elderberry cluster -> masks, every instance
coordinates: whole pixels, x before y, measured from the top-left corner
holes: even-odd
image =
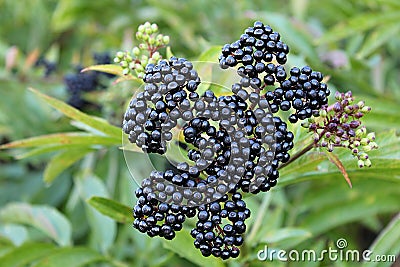
[[[224,46],[219,61],[221,68],[236,67],[241,81],[232,85],[230,95],[217,96],[209,89],[199,95],[200,78],[190,62],[185,59],[175,57],[146,65],[142,77],[145,84],[144,91],[139,93],[131,101],[125,114],[122,128],[129,141],[137,145],[146,153],[165,154],[176,129],[182,131],[184,141],[178,141],[190,162],[176,162],[176,170],[169,169],[164,172],[154,171],[142,183],[136,194],[138,201],[134,209],[134,227],[152,237],[157,235],[171,240],[187,218],[196,217],[197,221],[191,232],[195,246],[205,256],[211,255],[225,259],[238,257],[246,228],[245,221],[250,217],[250,212],[242,198],[242,192],[249,193],[267,192],[276,184],[279,177],[278,166],[289,161],[294,137],[287,124],[276,114],[279,110],[284,111],[295,110],[288,120],[293,123],[319,114],[319,109],[326,105],[329,91],[322,81],[322,73],[311,70],[308,66],[301,68],[291,68],[289,78],[283,65],[286,64],[289,47],[280,40],[280,34],[260,22],[256,22],[253,27],[249,27],[238,41]]]
[[[166,150],[166,142],[172,139],[171,129],[177,125],[177,120],[181,117],[186,120],[192,119],[193,115],[190,109],[190,102],[199,97],[198,94],[194,92],[200,82],[197,72],[193,69],[193,65],[185,59],[172,57],[169,61],[163,60],[158,64],[148,64],[146,67],[146,72],[143,79],[146,84],[144,91],[139,93],[130,103],[129,107],[124,116],[123,131],[129,135],[129,141],[140,147],[144,152],[164,154]]]
[[[107,74],[95,71],[85,72],[81,72],[83,68],[80,66],[76,66],[74,73],[70,73],[64,76],[64,82],[68,96],[67,103],[72,106],[79,109],[85,109],[91,103],[83,98],[82,94],[104,88],[101,78],[103,75],[108,78],[113,78],[114,75]],[[93,53],[93,59],[96,65],[105,64],[111,63],[111,58],[108,52],[103,53]]]
[[[280,39],[280,35],[269,26],[257,21],[252,27],[247,28],[238,41],[224,45],[219,61],[221,68],[225,69],[229,67],[233,67],[238,66],[237,73],[241,76],[240,85],[244,87],[249,87],[253,89],[258,93],[262,92],[264,97],[269,103],[269,108],[272,113],[276,113],[280,110],[284,111],[295,110],[289,117],[289,121],[294,124],[299,120],[304,120],[313,116],[318,116],[320,108],[328,103],[327,95],[329,97],[330,92],[326,84],[322,82],[323,76],[320,72],[314,71],[308,66],[302,68],[294,67],[290,69],[289,78],[283,65],[287,60],[287,55],[289,52],[289,47]]]
[[[44,77],[48,77],[57,70],[57,66],[55,62],[50,61],[42,57],[40,57],[35,63],[35,67],[42,68],[44,68]]]

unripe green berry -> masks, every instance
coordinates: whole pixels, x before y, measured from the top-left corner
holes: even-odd
[[[365,165],[363,160],[358,160],[358,164],[359,168],[363,168],[364,166]]]
[[[379,147],[377,143],[375,142],[371,142],[370,141],[369,146],[371,146],[372,149],[377,149]]]
[[[143,25],[139,25],[138,30],[139,33],[144,33],[145,29],[145,26]]]
[[[165,45],[169,44],[170,40],[170,37],[168,36],[164,36],[162,39],[163,44]]]
[[[372,163],[371,163],[370,159],[368,159],[364,161],[365,165],[365,166],[370,167],[371,167]]]
[[[149,35],[147,34],[143,34],[142,39],[144,41],[148,41],[149,37]]]
[[[130,71],[128,68],[124,68],[122,71],[123,75],[128,75]]]
[[[144,67],[142,65],[137,63],[136,65],[135,63],[135,70],[141,72],[139,71],[144,71]]]
[[[372,150],[371,146],[367,145],[365,145],[364,147],[363,145],[363,150],[366,152],[368,152]]]
[[[120,51],[118,53],[117,51],[116,57],[120,59],[122,59],[124,56],[124,52]]]
[[[303,128],[309,128],[309,122],[302,122],[301,125]]]
[[[115,62],[113,63],[120,63],[121,61],[121,59],[117,57],[115,57],[113,61]]]
[[[143,37],[144,32],[140,32],[140,31],[136,33],[136,38],[139,40],[141,40]]]
[[[154,23],[154,24],[151,25],[151,29],[153,33],[156,33],[158,30],[158,25]]]
[[[326,110],[320,110],[320,112],[319,112],[321,117],[323,118],[327,117],[327,113]]]
[[[369,113],[371,111],[371,107],[367,106],[363,107],[363,109],[362,107],[361,112],[365,114],[365,113]]]
[[[153,59],[157,62],[159,59],[160,61],[161,56],[159,52],[158,51],[154,52],[154,54],[152,55],[152,59]]]
[[[135,46],[132,50],[132,54],[137,57],[137,55],[138,57],[140,53],[140,49],[139,48]]]
[[[373,140],[375,140],[376,136],[375,138],[375,133],[373,132],[369,133],[368,132],[367,138],[372,141]]]
[[[125,60],[128,62],[132,62],[133,60],[132,56],[130,54],[126,54]]]
[[[361,129],[357,129],[356,132],[356,136],[360,138],[364,137],[365,135],[365,128],[359,128]]]
[[[364,146],[369,144],[370,142],[371,141],[367,138],[362,138],[360,142],[363,146],[364,144]]]
[[[339,101],[341,101],[343,96],[342,95],[341,93],[337,91],[336,93],[335,91],[335,99]]]

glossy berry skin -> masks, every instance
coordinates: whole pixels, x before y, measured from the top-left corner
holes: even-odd
[[[176,168],[161,172],[153,171],[136,192],[137,203],[133,210],[135,228],[151,237],[160,236],[168,240],[173,239],[182,228],[186,218],[193,218],[194,227],[190,232],[194,245],[204,257],[215,256],[224,260],[238,257],[247,228],[246,221],[251,214],[241,193],[253,193],[266,192],[276,185],[280,175],[278,167],[290,160],[290,151],[293,147],[294,134],[289,130],[286,122],[280,117],[278,112],[289,112],[288,121],[292,123],[315,116],[322,107],[326,106],[329,91],[321,73],[313,70],[308,66],[300,68],[294,67],[287,71],[284,66],[290,49],[282,40],[280,34],[257,20],[253,26],[246,29],[239,39],[223,47],[219,58],[220,68],[225,69],[232,67],[237,68],[238,80],[231,87],[231,94],[217,96],[210,90],[200,93],[196,91],[201,81],[191,63],[185,59],[172,57],[169,61],[163,60],[156,64],[148,64],[145,69],[144,81],[146,85],[143,92],[139,92],[131,102],[124,116],[123,130],[128,136],[129,141],[139,146],[144,152],[162,154],[166,153],[166,143],[172,140],[172,130],[180,122],[181,139],[176,142],[189,160],[176,164]]]
[[[183,58],[172,57],[169,61],[163,60],[156,64],[148,64],[145,70],[145,74],[143,79],[146,84],[144,91],[138,94],[131,102],[124,115],[123,130],[128,136],[129,141],[136,144],[145,152],[163,154],[166,152],[166,142],[170,141],[172,137],[171,129],[175,126],[178,119],[190,120],[193,116],[192,112],[188,109],[192,100],[188,97],[197,89],[197,86],[201,83],[197,73],[193,68],[192,63]]]

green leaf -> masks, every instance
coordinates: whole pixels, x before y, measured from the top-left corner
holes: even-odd
[[[168,59],[174,56],[173,52],[172,51],[170,46],[167,46],[166,49],[166,58]]]
[[[93,65],[85,68],[80,72],[93,71],[98,71],[115,75],[120,76],[124,76],[122,72],[122,68],[120,66],[112,64],[105,64],[103,65]]]
[[[51,183],[57,176],[74,163],[83,157],[93,149],[87,148],[74,148],[72,149],[64,150],[57,155],[53,157],[47,165],[44,171],[44,181],[47,183]]]
[[[69,221],[57,210],[52,207],[41,205],[32,205],[24,203],[11,203],[0,209],[0,220],[6,223],[22,224],[32,226],[43,232],[43,233],[51,238],[61,246],[71,245],[71,226]]]
[[[367,37],[358,53],[357,52],[357,57],[363,58],[371,54],[372,53],[381,46],[393,39],[393,36],[396,36],[400,30],[400,25],[396,24],[392,24],[394,25],[385,25],[376,30]]]
[[[24,159],[30,157],[37,156],[43,154],[52,152],[68,148],[68,149],[83,148],[83,145],[79,144],[73,145],[64,145],[57,144],[53,145],[45,145],[34,148],[26,152],[16,155],[15,158],[21,160],[19,159]],[[87,149],[90,149],[90,147],[87,147]]]
[[[371,176],[365,175],[356,177],[352,177],[353,185],[353,189],[349,189],[345,183],[340,183],[333,181],[326,183],[326,186],[322,188],[315,183],[315,188],[309,188],[314,193],[307,196],[302,200],[302,204],[297,213],[306,213],[302,218],[301,227],[307,229],[315,235],[323,233],[335,227],[365,218],[385,213],[396,212],[400,209],[400,203],[398,200],[400,197],[400,190],[398,183],[379,179],[376,175]]]
[[[81,199],[85,202],[86,212],[88,220],[92,230],[90,235],[91,241],[92,247],[93,247],[102,252],[106,252],[113,244],[116,236],[116,223],[110,218],[102,214],[87,203],[87,200],[94,196],[109,197],[107,190],[102,180],[90,173],[86,174],[81,172],[75,179]]]
[[[313,235],[307,230],[298,228],[294,228],[286,227],[287,228],[277,229],[267,232],[266,236],[262,239],[261,238],[261,242],[267,243],[269,247],[271,243],[273,247],[287,248],[292,247],[309,238]]]
[[[133,222],[132,210],[131,208],[124,205],[111,199],[109,199],[101,197],[91,197],[87,202],[98,211],[103,214],[121,223],[124,223]]]
[[[108,122],[103,119],[96,117],[90,116],[59,100],[46,95],[32,88],[28,88],[36,95],[54,108],[58,110],[68,117],[86,124],[91,127],[96,129],[108,135],[117,139],[120,139],[121,135],[121,129],[108,123]]]
[[[88,248],[80,247],[74,247],[72,248],[66,248],[60,249],[42,258],[40,261],[33,265],[35,267],[61,267],[59,266],[68,267],[77,267],[84,266],[88,264],[100,261],[104,261],[106,259],[102,255]]]
[[[218,61],[219,53],[220,55],[222,46],[212,46],[207,50],[202,53],[198,58],[198,61],[203,62],[208,62],[217,63]]]
[[[338,156],[351,179],[364,176],[371,176],[373,177],[377,175],[383,179],[400,181],[399,176],[395,174],[400,171],[400,139],[393,130],[388,132],[378,133],[376,141],[379,145],[379,149],[372,151],[368,153],[372,163],[372,167],[360,169],[357,165],[357,160],[353,157],[348,149],[337,148],[334,152]],[[337,169],[335,165],[329,163],[327,159],[323,160],[316,152],[309,152],[281,170],[281,177],[278,186],[284,186],[309,180],[335,178],[340,177],[340,173]]]
[[[43,257],[57,250],[57,248],[53,244],[39,243],[27,243],[10,251],[10,252],[0,257],[0,262],[2,266],[11,267],[21,267],[26,266],[34,261]]]
[[[215,267],[224,266],[222,260],[213,257],[209,257],[205,258],[198,249],[193,246],[193,239],[185,228],[180,231],[176,232],[176,236],[173,240],[169,241],[164,241],[164,247],[176,253],[187,260],[194,263],[199,266],[211,266]]]
[[[0,149],[18,148],[29,147],[35,147],[47,145],[119,145],[121,142],[121,136],[118,138],[103,136],[98,136],[90,134],[79,132],[71,132],[67,133],[60,133],[44,135],[15,141],[10,143],[5,144],[0,146]]]
[[[343,165],[339,158],[333,153],[329,152],[326,151],[325,153],[330,161],[337,166],[338,169],[343,175],[350,188],[352,188],[352,184],[345,167]]]
[[[24,243],[27,239],[28,237],[28,233],[25,227],[20,225],[10,224],[6,224],[4,225],[0,225],[0,236],[5,237],[12,241],[13,245],[19,246]]]
[[[318,40],[318,43],[336,42],[349,36],[353,34],[368,30],[382,25],[386,25],[386,27],[391,24],[396,24],[400,19],[400,10],[391,10],[387,12],[378,12],[380,13],[373,12],[363,13],[359,15],[353,17],[347,21],[339,24],[332,29],[332,30],[328,32]]]
[[[369,250],[374,253],[369,257],[373,260],[375,255],[387,255],[385,256],[394,255],[394,259],[400,252],[400,214],[396,215],[383,231],[381,231],[379,235],[370,247]],[[372,261],[368,262],[364,262],[363,266],[368,267],[372,266],[376,266],[380,263],[376,261]]]

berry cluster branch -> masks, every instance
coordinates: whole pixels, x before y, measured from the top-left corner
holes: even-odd
[[[129,74],[134,75],[141,79],[145,76],[145,67],[149,64],[155,64],[159,62],[163,57],[158,50],[167,46],[170,40],[169,36],[164,35],[159,33],[159,30],[157,24],[146,22],[138,27],[136,34],[136,39],[141,42],[138,46],[133,47],[132,52],[126,51],[118,51],[114,60],[115,63],[119,63],[122,68],[124,76]]]
[[[326,105],[321,108],[319,116],[310,118],[307,122],[303,122],[302,126],[313,133],[313,142],[309,144],[292,156],[290,160],[284,164],[280,165],[279,169],[283,168],[290,164],[314,148],[324,148],[329,152],[333,152],[335,147],[340,147],[349,149],[354,157],[358,158],[358,166],[361,168],[365,166],[369,168],[372,164],[367,152],[378,148],[375,138],[375,132],[368,133],[366,127],[362,125],[361,118],[371,111],[371,107],[365,105],[364,101],[355,102],[352,92],[349,91],[345,93],[336,92],[335,96],[336,102],[330,106]]]
[[[146,23],[140,26],[136,37],[143,43],[132,50],[132,54],[120,52],[115,59],[128,75],[133,70],[142,78],[145,84],[143,92],[139,92],[131,101],[125,113],[122,128],[130,143],[134,143],[146,153],[165,154],[176,130],[182,130],[187,157],[193,165],[183,161],[176,165],[176,170],[169,169],[164,172],[154,171],[141,183],[141,187],[136,191],[137,203],[133,209],[135,228],[151,237],[158,236],[171,240],[187,218],[197,217],[196,226],[189,232],[194,239],[193,245],[206,257],[211,255],[225,259],[238,257],[246,229],[245,221],[250,217],[251,213],[242,197],[242,193],[252,193],[267,192],[277,184],[280,169],[292,163],[313,148],[323,148],[329,153],[336,147],[348,148],[358,160],[360,167],[371,165],[367,152],[378,147],[373,132],[368,134],[360,119],[371,110],[362,102],[355,103],[351,93],[336,93],[336,103],[328,105],[329,88],[323,81],[323,74],[308,66],[285,69],[289,48],[281,39],[280,34],[257,20],[252,27],[248,27],[236,42],[224,45],[218,60],[222,69],[235,68],[241,80],[231,86],[231,94],[218,97],[209,89],[200,95],[197,90],[201,80],[192,63],[184,58],[172,57],[168,60],[162,59],[156,50],[170,41],[156,34],[158,29],[155,24]],[[288,123],[303,121],[302,126],[313,134],[313,141],[291,157],[289,153],[294,146],[294,134],[288,129],[288,125],[280,116],[280,111],[289,112]],[[347,176],[344,166],[334,154],[329,154],[329,159]],[[261,92],[270,85],[266,94]],[[138,57],[143,51],[149,54]],[[182,129],[177,122],[183,122]]]
[[[358,158],[358,166],[361,168],[365,166],[370,168],[371,162],[367,153],[372,150],[377,149],[378,145],[375,141],[375,132],[368,133],[366,127],[362,123],[361,118],[371,111],[371,107],[365,105],[364,101],[355,102],[354,98],[351,91],[344,93],[336,92],[335,96],[336,102],[331,105],[321,107],[319,118],[310,118],[307,122],[303,122],[302,126],[306,128],[314,134],[314,146],[324,148],[329,152],[333,151],[335,147],[340,147],[349,149],[354,157]]]

